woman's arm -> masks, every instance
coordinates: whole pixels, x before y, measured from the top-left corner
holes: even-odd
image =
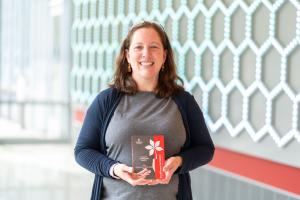
[[[196,101],[191,94],[186,95],[187,101],[184,107],[186,114],[186,121],[188,130],[190,134],[189,142],[189,146],[183,151],[179,155],[182,159],[182,163],[179,169],[178,173],[185,173],[207,163],[212,160],[214,153],[214,145],[211,138],[204,119],[203,114]]]
[[[117,162],[111,159],[102,153],[105,148],[101,146],[100,136],[102,127],[104,122],[104,118],[103,116],[107,111],[105,110],[107,102],[107,98],[102,94],[100,93],[95,99],[92,103],[88,109],[81,129],[79,135],[75,148],[74,152],[76,161],[80,165],[91,172],[103,176],[110,177],[109,170],[111,166]]]

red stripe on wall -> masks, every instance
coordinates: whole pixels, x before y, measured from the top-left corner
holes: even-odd
[[[81,110],[77,109],[76,111],[75,109],[74,116],[74,120],[81,123],[83,122],[85,116],[85,112]]]
[[[281,189],[287,191],[300,195],[300,169],[290,166],[259,158],[252,156],[232,151],[224,148],[216,147],[215,155],[210,165],[220,169],[246,177]]]

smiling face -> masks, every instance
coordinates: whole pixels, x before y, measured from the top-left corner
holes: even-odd
[[[131,41],[129,48],[126,53],[126,57],[128,62],[132,68],[132,77],[137,83],[139,87],[145,84],[153,84],[152,86],[155,88],[158,81],[159,72],[165,61],[166,57],[166,52],[164,48],[158,33],[154,29],[150,27],[151,28],[141,28],[135,31],[132,36]]]

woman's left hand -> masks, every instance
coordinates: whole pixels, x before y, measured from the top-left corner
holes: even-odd
[[[165,173],[165,179],[159,179],[153,180],[151,184],[148,185],[164,184],[168,184],[170,181],[172,176],[179,166],[180,167],[182,164],[182,158],[179,156],[174,156],[176,157],[172,157],[168,158],[165,162],[165,165],[163,169]]]

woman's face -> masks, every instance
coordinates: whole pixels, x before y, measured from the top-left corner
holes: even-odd
[[[159,72],[165,61],[166,57],[166,52],[161,41],[158,33],[152,28],[140,28],[134,32],[131,39],[131,43],[127,52],[126,53],[126,57],[132,68],[132,75],[133,79],[139,83],[147,82],[152,81],[158,81]]]

